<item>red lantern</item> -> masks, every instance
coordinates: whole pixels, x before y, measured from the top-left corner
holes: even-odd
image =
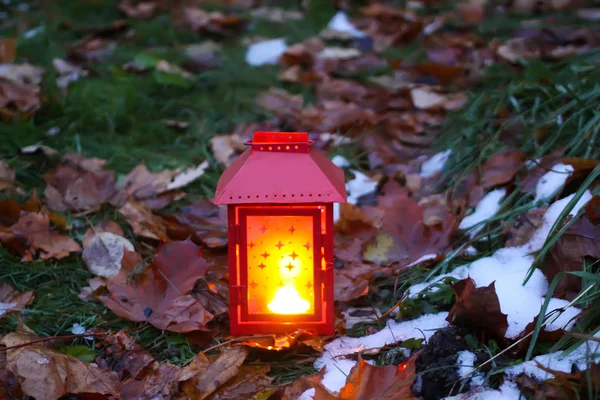
[[[343,171],[336,166],[323,154],[311,146],[307,133],[287,132],[255,132],[252,141],[245,143],[251,146],[226,169],[218,183],[214,200],[215,204],[228,204],[230,311],[230,329],[232,335],[262,333],[289,333],[301,328],[320,334],[334,334],[333,290],[333,203],[347,201]]]

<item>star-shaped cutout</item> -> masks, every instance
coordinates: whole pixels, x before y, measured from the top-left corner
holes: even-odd
[[[307,282],[305,285],[306,288],[309,289],[313,286],[312,285],[311,282]]]
[[[258,265],[258,269],[259,268],[262,270],[267,267],[266,266],[265,264],[261,262],[262,263]]]
[[[295,266],[291,263],[290,263],[286,266],[284,267],[287,268],[291,273],[292,268],[293,270]]]
[[[282,246],[283,247],[285,245],[280,242],[282,241],[279,241],[278,244],[274,245],[280,250]]]
[[[308,242],[302,247],[304,247],[308,250],[310,250],[311,246],[312,245]]]
[[[251,249],[256,246],[255,245],[253,242],[252,242],[251,241],[248,245]]]
[[[283,281],[279,281],[281,282],[276,286],[283,287],[284,285]]]
[[[250,284],[251,287],[254,288],[259,285],[255,282],[253,280]]]
[[[289,230],[291,233],[292,235],[296,229],[297,231],[297,229],[292,225],[289,229]]]
[[[294,259],[298,257],[298,256],[295,252],[295,251],[291,253],[290,256],[293,260],[296,260]]]
[[[271,255],[265,251],[263,254],[260,255],[265,258],[265,259],[269,257]]]
[[[258,230],[261,230],[263,234],[269,229],[264,225]]]

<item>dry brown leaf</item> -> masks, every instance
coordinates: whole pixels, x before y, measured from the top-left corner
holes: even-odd
[[[9,166],[2,160],[0,160],[0,192],[8,194],[13,194],[22,193],[22,189],[18,187],[15,181],[16,173],[15,169]]]
[[[207,32],[224,36],[231,36],[240,31],[245,26],[245,21],[240,16],[232,14],[225,14],[218,11],[208,12],[199,8],[187,7],[183,7],[175,18],[193,30],[201,32]]]
[[[82,240],[84,248],[86,247],[90,239],[97,234],[104,232],[110,232],[116,235],[125,236],[121,228],[115,221],[105,220],[92,227],[86,231]]]
[[[14,62],[16,57],[16,38],[6,38],[4,39],[0,39],[0,64],[10,64]]]
[[[411,387],[416,377],[415,366],[416,357],[413,357],[406,362],[396,366],[392,365],[384,367],[377,367],[368,363],[359,356],[359,359],[348,375],[345,386],[340,391],[338,400],[370,400],[374,399],[403,400],[416,400],[417,398],[412,394]]]
[[[550,282],[561,272],[578,271],[583,271],[583,260],[585,257],[600,258],[600,225],[594,224],[587,211],[577,219],[557,240],[551,248],[549,254],[542,264],[542,270]],[[555,297],[564,297],[569,294],[578,293],[581,289],[581,278],[571,275],[566,275],[560,280],[554,294]],[[599,212],[591,207],[588,209],[594,213]],[[598,204],[597,198],[592,204]]]
[[[118,193],[111,201],[112,204],[123,205],[128,199],[134,201],[143,203],[152,209],[159,209],[164,207],[173,201],[183,198],[185,194],[177,190],[189,184],[202,176],[209,165],[207,160],[195,167],[184,170],[166,170],[156,173],[151,173],[143,162],[132,170],[118,186]]]
[[[126,14],[128,17],[138,19],[149,19],[155,16],[159,10],[159,1],[157,0],[144,1],[128,0],[121,0],[118,6],[119,10]]]
[[[489,158],[484,164],[482,168],[483,172],[482,182],[485,189],[504,184],[509,183],[519,171],[523,168],[526,156],[525,152],[517,151],[508,152],[497,154]]]
[[[116,276],[119,272],[121,268],[121,264],[124,254],[124,249],[134,250],[133,244],[128,240],[121,236],[108,232],[101,232],[92,237],[84,248],[82,255],[84,261],[89,271],[95,275],[110,278]]]
[[[256,104],[268,111],[272,112],[278,115],[283,115],[293,113],[300,110],[303,104],[303,99],[301,95],[293,95],[282,89],[272,88],[268,91],[260,94],[256,99]]]
[[[292,384],[286,387],[283,395],[281,400],[297,400],[305,391],[309,389],[316,388],[322,380],[325,373],[326,368],[322,368],[319,372],[309,375],[302,375],[299,379],[295,380]]]
[[[44,193],[49,207],[57,211],[86,211],[98,209],[103,204],[109,201],[115,192],[116,177],[113,171],[103,170],[106,161],[96,158],[89,158],[73,153],[65,155],[60,165],[54,168],[43,176],[48,185]]]
[[[154,258],[153,263],[140,274],[130,279],[123,279],[122,273],[113,279],[107,279],[107,294],[98,296],[98,299],[120,317],[133,321],[147,321],[159,329],[177,332],[188,332],[207,329],[206,325],[213,317],[208,311],[189,294],[194,287],[197,280],[204,276],[208,267],[207,263],[200,254],[200,248],[189,240],[181,242],[172,242],[162,245]]]
[[[50,228],[50,218],[47,214],[32,212],[22,212],[17,222],[8,228],[0,232],[0,241],[8,247],[20,254],[23,262],[32,261],[37,258],[44,260],[52,258],[60,259],[65,257],[74,252],[80,252],[81,248],[78,243],[69,237],[58,232],[54,231]]]
[[[455,325],[464,326],[488,332],[494,337],[500,339],[504,338],[508,326],[507,315],[501,312],[500,305],[495,289],[495,284],[493,281],[489,286],[476,288],[474,281],[470,277],[456,283],[452,288],[456,297],[455,303],[449,313],[446,320]]]
[[[80,394],[109,395],[119,397],[120,389],[120,383],[116,373],[104,371],[97,366],[85,363],[71,356],[59,353],[41,345],[35,344],[29,346],[7,351],[7,367],[17,378],[21,388],[24,393],[38,400],[55,400],[69,394],[75,395]],[[31,340],[31,337],[23,338],[21,333],[10,333],[2,339],[2,343],[8,346],[19,344]]]
[[[0,281],[0,301],[1,305],[0,310],[0,319],[10,314],[19,312],[28,305],[32,303],[34,299],[34,292],[31,291],[20,293],[9,284]]]
[[[39,108],[41,101],[41,92],[39,85],[41,82],[44,69],[27,64],[4,64],[0,70],[0,118],[8,119],[23,118],[30,116]]]
[[[145,238],[159,241],[167,239],[167,230],[163,220],[159,217],[153,214],[150,208],[141,203],[129,200],[124,206],[122,206],[119,210],[131,227],[136,235]]]
[[[239,134],[232,134],[230,135],[222,135],[211,137],[211,144],[214,157],[218,161],[228,167],[234,159],[242,152],[245,150],[244,140]]]
[[[507,235],[507,239],[505,247],[512,247],[524,245],[524,244],[529,242],[538,228],[542,226],[544,218],[547,208],[536,208],[518,216],[513,224],[506,233]]]
[[[242,347],[227,347],[215,362],[211,363],[208,358],[201,353],[194,358],[191,364],[195,364],[194,369],[198,372],[190,379],[183,382],[182,387],[183,391],[191,398],[199,400],[205,399],[238,374],[239,370],[247,355],[247,351]]]

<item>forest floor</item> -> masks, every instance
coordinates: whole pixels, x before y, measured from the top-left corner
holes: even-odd
[[[304,1],[174,1],[84,0],[30,1],[4,0],[0,6],[0,313],[4,347],[23,346],[1,352],[0,394],[14,398],[101,395],[126,398],[307,399],[438,398],[457,394],[510,399],[535,393],[551,398],[597,398],[600,381],[594,347],[600,325],[598,260],[600,256],[600,49],[600,1]],[[231,338],[228,330],[225,210],[210,205],[218,178],[255,131],[307,131],[317,146],[345,170],[349,200],[336,215],[336,336],[316,338],[297,332],[283,338]],[[190,308],[173,318],[174,300],[192,300]],[[93,367],[103,384],[77,376],[73,369],[88,371]],[[41,355],[59,367],[50,370],[39,363]],[[55,382],[52,390],[43,391],[42,376]],[[111,251],[93,251],[108,240],[114,244]],[[24,371],[28,364],[38,379]]]

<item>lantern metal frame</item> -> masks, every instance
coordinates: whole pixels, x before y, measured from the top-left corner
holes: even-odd
[[[251,146],[224,173],[219,181],[215,195],[215,204],[228,204],[228,245],[230,316],[230,334],[235,335],[289,333],[302,329],[328,335],[334,333],[334,295],[333,230],[333,202],[345,202],[346,196],[343,172],[321,153],[312,147],[306,133],[289,132],[256,132],[252,141],[247,143]],[[313,222],[313,314],[278,314],[274,313],[252,314],[248,311],[248,291],[247,216],[310,216]]]

